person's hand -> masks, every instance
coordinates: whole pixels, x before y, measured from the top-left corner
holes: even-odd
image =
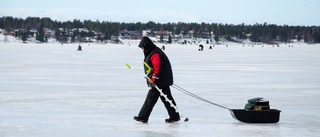
[[[155,83],[150,80],[149,82],[149,86],[152,87],[156,86]]]

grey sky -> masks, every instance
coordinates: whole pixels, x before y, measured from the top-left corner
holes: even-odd
[[[179,0],[161,0],[156,1],[148,0],[53,0],[0,0],[0,16],[9,16],[25,18],[29,16],[44,17],[49,17],[54,20],[64,21],[76,19],[85,20],[91,20],[123,22],[144,22],[153,21],[158,23],[177,22],[195,22],[239,24],[243,23],[248,24],[262,23],[266,22],[270,24],[287,25],[302,25],[309,26],[313,25],[320,26],[320,5],[320,0],[199,0],[195,1]]]

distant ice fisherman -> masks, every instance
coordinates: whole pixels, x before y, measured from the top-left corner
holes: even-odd
[[[77,49],[77,51],[82,51],[82,48],[80,44]]]

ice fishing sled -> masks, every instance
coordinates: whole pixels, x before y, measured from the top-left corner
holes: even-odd
[[[227,107],[218,104],[205,99],[181,87],[177,85],[173,84],[172,87],[192,97],[197,99],[208,103],[222,108],[225,109],[229,110],[233,118],[241,122],[248,123],[275,123],[279,122],[280,117],[280,113],[281,111],[277,109],[270,109],[269,102],[260,97],[249,99],[247,104],[245,105],[244,109],[231,109]]]
[[[275,123],[279,122],[280,116],[280,112],[282,111],[275,109],[270,109],[269,102],[270,101],[267,101],[262,98],[252,98],[254,99],[249,99],[247,104],[246,104],[244,109],[229,109],[232,116],[235,119],[245,123]]]

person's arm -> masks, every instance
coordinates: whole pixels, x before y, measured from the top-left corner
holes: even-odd
[[[154,53],[151,57],[150,59],[153,66],[153,74],[151,80],[151,82],[155,83],[156,80],[159,79],[158,74],[160,70],[160,54],[158,53]]]

